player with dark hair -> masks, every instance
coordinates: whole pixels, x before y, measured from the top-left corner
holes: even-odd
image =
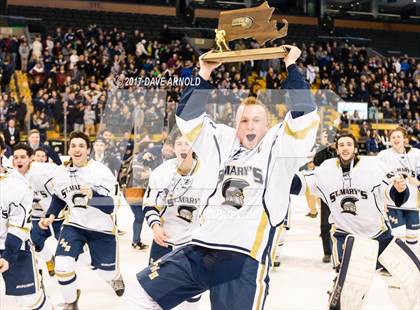
[[[47,163],[49,161],[49,157],[47,152],[43,148],[39,148],[34,151],[34,161],[36,162]]]
[[[118,187],[115,177],[107,167],[93,160],[89,160],[90,146],[90,141],[88,136],[82,132],[72,132],[69,137],[68,153],[71,158],[69,162],[59,167],[52,177],[53,193],[51,204],[44,218],[39,221],[40,228],[47,229],[67,204],[69,211],[63,226],[55,255],[55,273],[59,281],[61,291],[65,301],[65,309],[77,309],[77,303],[80,293],[76,285],[75,263],[85,244],[89,245],[89,250],[93,266],[102,278],[110,284],[119,297],[124,293],[124,283],[120,272],[117,258],[116,229],[115,219],[116,205],[114,200],[118,195]]]
[[[387,174],[382,162],[375,157],[357,156],[357,142],[353,135],[346,133],[339,136],[336,141],[337,158],[328,159],[312,171],[303,174],[299,173],[295,176],[292,185],[292,193],[304,195],[307,190],[321,198],[329,207],[333,224],[331,235],[333,242],[333,262],[339,273],[335,281],[333,290],[330,296],[330,309],[360,309],[368,292],[378,261],[391,275],[386,277],[389,285],[389,293],[392,299],[400,309],[412,309],[419,300],[420,292],[420,261],[404,242],[399,239],[393,238],[389,224],[386,220],[384,205],[391,202],[397,206],[403,204],[409,194],[405,180],[394,175]]]
[[[25,176],[31,161],[32,151],[26,144],[16,144],[14,148],[13,159],[15,168],[2,174],[0,178],[0,187],[1,191],[0,200],[0,209],[1,213],[0,222],[0,270],[6,285],[6,295],[15,296],[17,304],[21,307],[32,309],[52,309],[43,289],[35,262],[33,250],[29,240],[29,234],[31,223],[31,212],[33,197],[33,192],[30,184]]]

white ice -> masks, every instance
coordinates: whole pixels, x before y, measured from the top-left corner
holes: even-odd
[[[265,309],[275,310],[282,309],[327,309],[328,291],[332,285],[332,280],[335,274],[330,264],[325,264],[321,262],[323,254],[319,225],[319,216],[315,219],[303,216],[308,212],[306,202],[303,198],[299,197],[293,200],[291,223],[291,229],[287,234],[286,243],[283,248],[281,265],[278,269],[271,272],[270,290]],[[111,288],[92,271],[80,263],[77,268],[78,285],[82,292],[79,302],[79,309],[127,309],[122,298],[117,297]],[[147,265],[148,251],[139,251],[131,249],[132,214],[129,207],[122,207],[119,212],[118,221],[121,229],[128,232],[120,238],[120,251],[121,267],[126,284],[135,280],[135,274]],[[388,296],[386,286],[380,275],[376,274],[364,305],[363,309],[397,309]],[[55,279],[48,276],[48,272],[43,270],[44,278],[47,294],[56,307],[63,302]],[[18,309],[13,298],[4,294],[4,284],[1,278],[0,283],[0,309]],[[151,231],[145,222],[143,228],[142,241],[150,245],[152,237]],[[208,294],[204,294],[199,309],[210,309]],[[232,298],[240,298],[240,296],[232,296]]]

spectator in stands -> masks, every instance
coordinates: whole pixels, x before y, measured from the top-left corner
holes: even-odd
[[[348,113],[347,111],[343,111],[343,112],[340,118],[341,123],[341,127],[344,128],[348,128],[349,126],[349,118]]]
[[[106,146],[104,139],[100,137],[94,142],[93,147],[93,152],[91,157],[95,160],[100,162],[107,166],[112,172],[115,176],[117,176],[121,166],[121,163],[119,159],[114,155],[108,152],[105,152]]]
[[[48,35],[45,42],[45,46],[49,53],[51,54],[54,47],[54,41],[52,40],[52,36],[50,35]]]
[[[25,121],[27,110],[26,104],[24,101],[25,97],[21,96],[19,101],[16,102],[16,116],[17,126],[18,128],[21,132],[25,130],[26,126],[25,125]]]
[[[368,133],[368,138],[366,142],[366,147],[367,155],[375,155],[380,151],[380,147],[379,145],[380,139],[378,135],[376,130],[368,130],[367,135]]]
[[[89,135],[94,135],[95,133],[95,125],[96,115],[94,110],[92,110],[92,106],[91,105],[87,105],[84,111],[84,118],[83,116],[84,122],[84,126]]]
[[[6,121],[8,117],[8,109],[5,104],[4,100],[0,97],[0,132],[2,132],[5,130],[6,126]]]
[[[357,110],[356,109],[353,113],[352,118],[351,116],[351,121],[356,123],[361,119],[359,114]]]
[[[122,140],[118,142],[116,146],[117,150],[117,156],[121,159],[119,160],[125,161],[129,159],[129,158],[133,156],[134,148],[134,142],[132,138],[131,137],[131,132],[129,131],[124,133]]]
[[[42,50],[43,46],[42,45],[40,36],[37,35],[35,38],[33,43],[32,44],[32,60],[35,61],[35,62],[40,60],[42,54]]]
[[[14,118],[10,118],[7,123],[7,126],[5,130],[4,131],[5,143],[11,147],[12,147],[20,141],[20,133],[18,129],[16,127],[16,121]]]
[[[362,137],[366,139],[368,139],[369,135],[370,129],[369,123],[367,121],[363,121],[362,125],[360,129],[360,137]]]
[[[14,72],[15,68],[16,70],[17,59],[17,55],[19,51],[19,43],[17,39],[16,35],[13,35],[10,41],[9,49],[11,66],[12,66]]]
[[[21,71],[26,72],[27,69],[30,52],[29,46],[28,45],[26,41],[25,41],[21,43],[19,47],[19,52],[21,64]]]
[[[1,78],[1,91],[7,93],[9,92],[9,86],[13,73],[14,70],[12,66],[7,59],[5,59],[1,67],[2,71]]]
[[[11,149],[10,148],[10,147],[6,145],[2,136],[0,134],[0,175],[4,173],[6,171],[5,169],[13,166],[12,160],[6,155],[7,148]]]
[[[114,136],[112,132],[108,129],[105,129],[100,136],[104,139],[106,146],[106,152],[113,153],[111,154],[115,154],[117,153],[117,149]]]
[[[46,103],[51,97],[51,91],[57,91],[58,104],[53,104],[57,109],[51,109],[51,105],[47,103],[46,115],[52,118],[50,123],[64,125],[63,107],[68,106],[68,128],[73,128],[75,124],[84,124],[84,114],[89,104],[96,115],[95,124],[99,127],[106,101],[113,102],[112,95],[106,92],[113,86],[114,76],[122,75],[133,77],[170,76],[196,72],[188,63],[195,57],[191,45],[171,40],[170,36],[164,36],[163,41],[155,42],[148,40],[144,34],[137,30],[128,38],[116,28],[109,30],[98,28],[92,24],[85,30],[81,29],[62,31],[59,27],[54,34],[49,34],[43,46],[40,40],[36,39],[32,48],[32,58],[41,62],[31,69],[33,79],[31,87],[34,99],[40,90],[48,94]],[[335,42],[312,43],[302,46],[302,61],[299,65],[313,87],[327,89],[340,93],[347,100],[369,102],[369,119],[379,118],[381,114],[388,119],[400,119],[408,125],[418,117],[419,109],[420,64],[407,57],[383,59],[376,57],[368,57],[366,48]],[[252,88],[257,78],[251,78],[253,68],[247,63],[239,66],[221,66],[212,79],[215,85],[240,90]],[[265,80],[267,88],[279,88],[281,79],[277,74],[280,68],[278,61],[260,61],[254,67],[263,73],[267,72]],[[146,106],[143,110],[147,121],[151,120],[152,134],[161,132],[160,122],[148,113],[150,106]],[[168,102],[178,102],[180,89],[168,88]],[[117,125],[121,118],[119,111],[127,110],[123,105],[117,104],[118,115],[112,119]],[[234,45],[237,49],[249,48],[249,44],[242,40]],[[168,118],[172,115],[174,104],[167,104],[165,114]],[[160,120],[165,117],[156,107],[154,112]],[[82,89],[84,94],[72,99],[70,93],[80,94]],[[52,77],[54,83],[44,82],[48,77]],[[362,128],[362,134],[367,140],[366,129]],[[114,133],[120,137],[126,129]],[[322,99],[327,103],[330,98],[326,96]],[[4,40],[0,40],[0,51]],[[41,57],[46,48],[48,53]],[[91,90],[99,93],[90,95]],[[265,78],[258,77],[262,83]],[[133,108],[129,106],[129,111],[133,112]],[[94,81],[93,87],[89,81]],[[352,122],[358,119],[352,117]],[[103,130],[98,127],[97,132]],[[50,65],[53,58],[54,64]]]
[[[7,114],[9,119],[12,118],[16,118],[17,104],[14,98],[14,97],[9,96],[9,94],[4,94],[3,96],[3,100],[4,100],[8,110],[8,112]]]
[[[41,79],[41,80],[44,78],[45,74],[45,68],[43,62],[39,61],[36,64],[29,72],[32,76],[33,78],[37,78],[37,77]]]
[[[6,41],[3,37],[3,34],[0,33],[0,57],[2,62],[4,62],[6,54]]]
[[[381,147],[380,146],[380,150],[382,150],[390,147],[390,143],[388,131],[386,130],[382,131],[379,131],[378,134],[380,141],[379,143]]]
[[[36,111],[33,115],[31,124],[31,128],[34,129],[38,130],[40,134],[40,140],[42,143],[46,141],[47,135],[47,131],[49,127],[49,122],[44,111]]]
[[[73,121],[73,130],[76,131],[83,131],[84,125],[84,110],[85,108],[82,102],[77,102],[75,106],[73,108],[70,113],[72,117]]]
[[[28,145],[34,150],[38,150],[36,149],[40,148],[44,149],[53,162],[58,165],[61,165],[61,160],[57,153],[48,145],[46,144],[41,144],[39,131],[37,129],[33,129],[29,131],[28,140]]]
[[[315,60],[312,63],[308,64],[306,71],[306,78],[310,84],[313,84],[316,80],[317,75],[318,77],[319,71],[319,67],[316,65]]]

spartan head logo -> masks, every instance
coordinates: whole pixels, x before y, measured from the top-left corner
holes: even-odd
[[[87,198],[84,194],[80,193],[75,193],[72,197],[73,207],[76,208],[86,208],[87,206]]]
[[[34,197],[33,200],[32,205],[32,209],[38,211],[43,211],[43,209],[40,203],[41,199],[40,198]]]
[[[344,197],[341,201],[342,214],[343,213],[348,213],[353,215],[357,215],[357,209],[356,202],[360,200],[355,197],[351,196],[347,196],[349,197]]]
[[[178,212],[177,217],[189,223],[191,223],[193,219],[193,212],[198,209],[194,206],[188,205],[180,205],[177,210]]]
[[[241,179],[233,179],[231,178],[226,180],[223,184],[222,189],[222,193],[225,200],[223,203],[224,204],[230,205],[238,209],[239,209],[243,206],[244,202],[244,198],[243,189],[249,185],[250,184],[246,181]]]

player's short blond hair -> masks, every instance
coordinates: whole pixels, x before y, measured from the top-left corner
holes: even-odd
[[[238,112],[241,108],[242,106],[244,107],[248,106],[257,105],[263,107],[264,110],[266,114],[267,120],[267,124],[269,124],[269,111],[266,106],[265,104],[264,104],[254,96],[250,96],[242,100],[236,111],[236,115],[235,119],[236,123],[238,123],[238,119],[239,117]]]
[[[399,126],[394,129],[392,129],[389,133],[388,137],[390,138],[393,133],[398,131],[401,132],[404,138],[407,138],[408,134],[407,135],[407,130],[404,128],[400,126]]]

